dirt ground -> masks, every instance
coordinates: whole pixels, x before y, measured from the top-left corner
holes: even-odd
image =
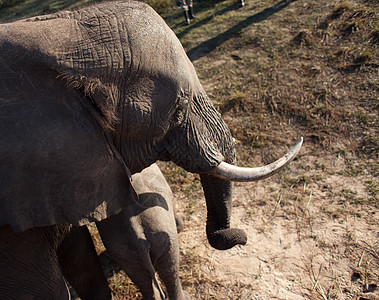
[[[207,245],[204,232],[205,207],[187,220],[188,225],[180,235],[181,247],[184,264],[189,260],[197,278],[188,278],[186,289],[190,292],[194,299],[363,299],[379,299],[379,294],[377,289],[379,268],[378,261],[378,210],[364,205],[352,205],[339,197],[344,190],[348,190],[358,197],[368,197],[360,182],[371,179],[366,176],[350,179],[337,174],[344,162],[335,155],[324,155],[320,157],[310,153],[306,143],[298,159],[285,173],[291,176],[297,176],[305,173],[298,165],[303,164],[313,166],[315,161],[325,164],[329,170],[313,170],[305,172],[307,176],[321,176],[320,180],[315,184],[300,183],[289,187],[291,193],[296,195],[296,200],[288,201],[286,191],[281,190],[279,176],[258,183],[236,184],[232,226],[244,229],[248,234],[248,244],[225,251],[217,251]],[[178,198],[178,209],[183,213],[186,209]],[[331,205],[329,192],[333,194],[338,200]]]

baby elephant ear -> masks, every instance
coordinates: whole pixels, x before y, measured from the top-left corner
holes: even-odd
[[[105,130],[99,124],[99,113],[95,106],[77,90],[68,88],[56,78],[47,80],[35,80],[30,86],[24,81],[25,86],[1,97],[0,124],[0,226],[10,224],[16,232],[34,227],[61,224],[83,225],[93,221],[99,221],[121,211],[123,207],[133,203],[137,198],[130,181],[130,173]]]

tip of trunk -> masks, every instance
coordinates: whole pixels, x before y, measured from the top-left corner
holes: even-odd
[[[243,230],[235,228],[229,228],[227,229],[218,230],[216,231],[207,233],[208,240],[211,246],[216,249],[219,250],[226,250],[231,248],[237,245],[245,245],[247,242],[247,236],[245,232]]]

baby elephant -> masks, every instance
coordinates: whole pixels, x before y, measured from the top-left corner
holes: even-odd
[[[120,266],[140,289],[144,299],[189,299],[188,294],[182,290],[179,274],[179,250],[176,221],[174,215],[171,190],[158,166],[154,164],[139,173],[132,176],[132,184],[138,195],[139,201],[137,205],[132,205],[125,208],[119,214],[97,223],[98,230],[105,246],[110,255]],[[60,247],[58,254],[63,273],[82,299],[111,299],[110,292],[104,275],[98,262],[92,241],[88,240],[89,234],[86,227],[75,227]],[[156,276],[156,271],[164,284],[168,295],[166,296]]]

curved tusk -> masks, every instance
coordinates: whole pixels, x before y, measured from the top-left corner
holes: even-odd
[[[253,168],[248,168],[240,167],[228,164],[229,163],[222,162],[214,169],[208,174],[225,180],[242,182],[257,181],[271,176],[281,170],[293,160],[299,152],[303,142],[303,138],[301,137],[296,144],[286,155],[274,162],[265,166]]]

